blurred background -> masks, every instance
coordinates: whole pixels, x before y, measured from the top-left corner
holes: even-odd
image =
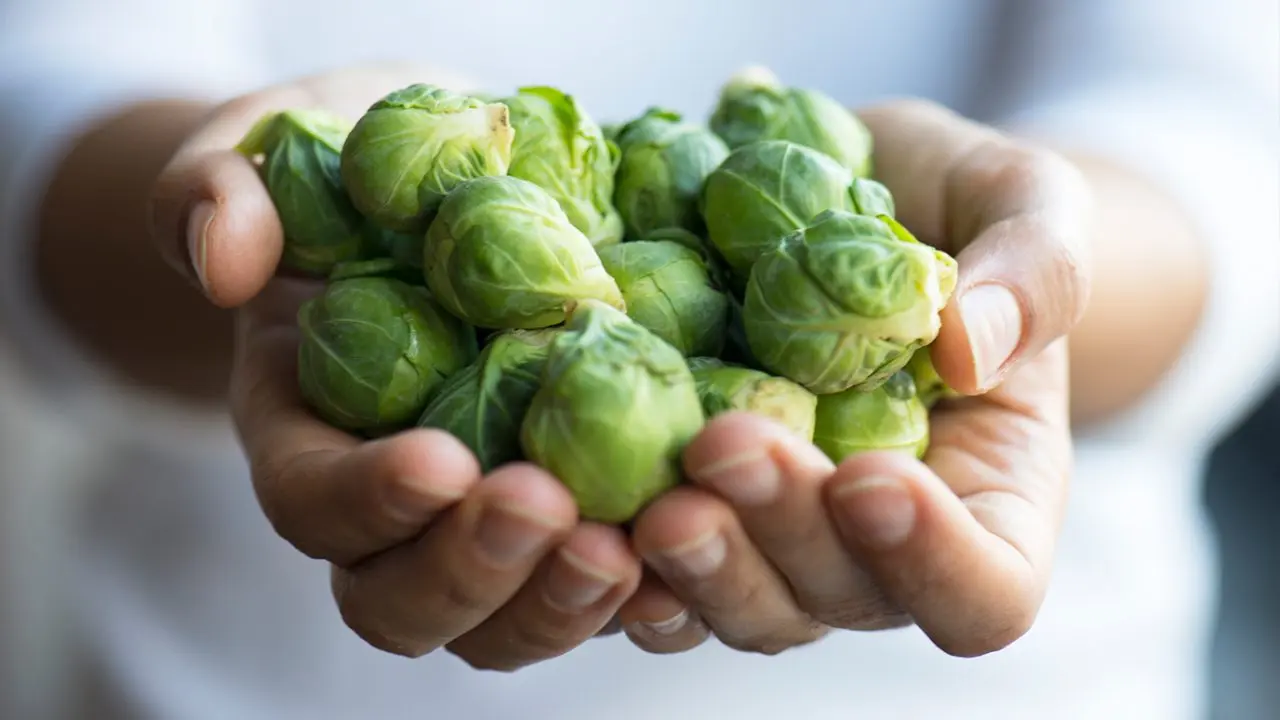
[[[1215,451],[1207,471],[1204,500],[1218,532],[1218,551],[1222,586],[1212,661],[1212,704],[1214,720],[1267,720],[1280,716],[1280,452],[1280,391],[1278,387]],[[51,596],[47,560],[78,549],[59,547],[67,535],[55,531],[61,494],[75,492],[64,479],[93,475],[94,450],[24,386],[24,373],[9,364],[19,349],[7,347],[0,332],[0,584],[0,678],[18,678],[13,688],[0,687],[0,720],[9,720],[5,708],[22,708],[24,695],[43,695],[42,683],[57,684],[57,674],[48,672],[62,627],[51,619],[60,599]],[[769,63],[807,84],[867,96],[914,94],[934,98],[965,111],[996,99],[982,96],[1009,90],[1009,84],[989,82],[976,89],[958,80],[974,69],[954,66],[954,75],[923,74],[915,85],[891,85],[876,73],[829,64],[800,76],[801,60],[813,52],[813,44],[793,40],[805,36],[814,21],[781,4],[770,13],[758,13],[742,26],[760,46],[779,36],[789,39],[773,51]],[[619,50],[615,33],[578,33],[596,54],[635,53],[625,97],[597,87],[583,94],[602,119],[617,119],[642,109],[632,98],[660,97],[678,109],[701,114],[723,77],[738,67],[740,59],[718,56],[690,40],[682,51],[697,72],[674,88],[665,72],[644,62],[653,49],[649,44]],[[549,77],[587,86],[596,69],[530,53],[529,62],[516,69],[503,64],[502,54],[484,52],[484,47],[537,45],[528,29],[542,13],[541,3],[510,3],[505,23],[475,34],[424,32],[433,52],[466,57],[480,77],[495,77],[513,85]],[[371,60],[360,47],[383,48],[383,39],[404,31],[399,16],[352,30],[341,15],[307,18],[307,30],[275,34],[269,44],[271,65],[286,73],[314,72],[303,49],[318,38],[363,33],[325,48],[333,65]],[[241,34],[289,27],[305,2],[261,3],[261,15],[250,19],[217,7],[200,22]],[[903,35],[922,45],[973,43],[978,31],[958,21],[938,37],[919,38],[906,27],[883,27],[858,39],[873,56],[889,56]],[[738,6],[730,2],[686,3],[681,0],[650,0],[644,11],[682,17],[686,32],[699,21],[709,25]],[[602,1],[582,4],[582,12],[562,13],[566,34],[585,27],[623,28],[628,12]],[[67,42],[87,47],[102,43],[94,13],[111,14],[111,2],[62,2],[80,31]],[[1080,34],[1055,25],[1046,37],[1026,38],[1027,43],[1077,44]],[[823,19],[834,29],[857,26],[856,11],[844,8]],[[190,13],[179,3],[170,3],[175,18]],[[6,20],[6,2],[0,0],[0,31]],[[194,40],[175,35],[168,40],[176,45]],[[1170,13],[1178,12],[1176,0],[1169,0]],[[1002,65],[1003,58],[991,58],[992,68]],[[1102,60],[1082,57],[1081,65]],[[0,46],[0,59],[11,57]]]
[[[1276,389],[1246,422],[1217,447],[1210,461],[1206,486],[1206,500],[1219,534],[1219,559],[1223,590],[1220,602],[1212,668],[1214,720],[1276,717],[1280,704],[1280,522],[1276,521],[1280,500],[1280,455],[1275,451],[1280,440],[1280,388]]]

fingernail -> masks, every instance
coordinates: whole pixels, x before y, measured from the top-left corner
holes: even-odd
[[[546,602],[552,607],[565,613],[577,613],[587,609],[599,602],[617,584],[617,579],[584,560],[572,551],[562,548],[558,554],[558,562],[554,563],[549,570],[544,595]]]
[[[214,220],[217,204],[206,200],[197,203],[192,209],[188,217],[187,238],[188,253],[192,269],[202,288],[208,290],[206,276],[207,252],[207,240],[209,228]]]
[[[689,613],[687,609],[681,611],[676,615],[666,620],[654,622],[642,622],[637,624],[646,632],[660,636],[668,636],[676,634],[688,624],[689,618]]]
[[[736,504],[751,506],[760,506],[772,503],[779,495],[782,478],[780,470],[771,456],[769,445],[762,446],[720,459],[703,467],[694,473],[694,477],[710,485],[727,499]]]
[[[999,372],[1020,343],[1022,331],[1022,313],[1020,304],[1012,292],[1002,284],[985,284],[972,288],[960,298],[960,311],[969,339],[977,379],[984,390],[997,380]]]
[[[915,503],[910,493],[901,481],[888,477],[868,476],[842,486],[834,490],[833,497],[839,508],[837,515],[842,526],[860,542],[872,549],[888,550],[899,546],[907,540],[913,529],[916,517]]]
[[[724,539],[718,531],[714,531],[683,545],[662,552],[662,560],[670,567],[678,573],[696,578],[704,578],[712,575],[721,568],[727,553],[727,547]]]
[[[499,506],[486,508],[480,518],[476,530],[476,541],[481,551],[494,565],[507,566],[530,559],[541,550],[554,530],[553,522],[534,517],[518,509]]]

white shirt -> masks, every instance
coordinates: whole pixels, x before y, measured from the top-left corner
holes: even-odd
[[[0,637],[0,716],[252,720],[400,718],[635,720],[699,718],[1194,718],[1201,714],[1215,579],[1212,538],[1199,505],[1200,472],[1208,447],[1242,416],[1276,376],[1280,332],[1280,230],[1277,226],[1277,9],[1269,0],[649,0],[639,3],[563,0],[309,2],[232,0],[0,0],[0,343],[15,359],[0,399]],[[592,640],[566,656],[511,675],[476,672],[444,652],[412,662],[369,649],[343,626],[329,596],[326,567],[298,555],[272,533],[254,501],[243,461],[224,417],[201,417],[119,385],[75,345],[39,300],[32,269],[31,211],[67,138],[96,114],[134,99],[176,93],[221,97],[325,67],[405,56],[474,76],[498,92],[523,84],[553,84],[574,92],[601,121],[624,118],[655,102],[704,117],[722,80],[745,63],[767,64],[790,83],[823,88],[851,106],[898,94],[928,96],[981,119],[1108,155],[1146,174],[1185,203],[1210,246],[1212,291],[1205,320],[1177,368],[1138,407],[1079,438],[1076,475],[1052,585],[1036,628],[1007,650],[977,660],[950,659],[914,630],[842,634],[774,658],[735,653],[712,642],[683,656],[645,656],[621,637]]]

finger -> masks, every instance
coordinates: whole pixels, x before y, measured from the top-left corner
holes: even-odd
[[[623,629],[622,624],[617,614],[616,614],[595,634],[599,637],[611,636],[620,633]]]
[[[478,669],[510,671],[564,654],[601,631],[626,599],[636,590],[641,574],[640,560],[631,552],[626,536],[616,528],[590,523],[578,525],[556,552],[549,555],[535,575],[508,604],[475,629],[448,645],[448,650]]]
[[[1084,314],[1090,292],[1089,246],[1091,207],[1086,181],[1067,161],[1049,152],[993,144],[971,154],[949,174],[948,203],[959,208],[972,205],[985,208],[976,218],[956,217],[955,223],[974,223],[976,235],[957,256],[960,270],[953,300],[942,314],[942,330],[931,354],[942,378],[961,392],[983,392],[995,386],[1025,359],[1037,356],[1051,343],[1069,333]],[[955,234],[970,232],[967,228],[955,228]]]
[[[253,163],[233,150],[248,131],[263,115],[288,109],[322,107],[354,121],[378,98],[394,89],[429,77],[450,88],[467,86],[461,79],[389,62],[306,77],[237,98],[212,109],[204,125],[187,139],[159,176],[153,188],[151,202],[152,236],[158,250],[171,266],[200,287],[214,304],[224,307],[237,307],[258,293],[274,274],[283,250],[283,231],[274,207]]]
[[[459,502],[480,478],[480,467],[471,452],[453,436],[437,430],[414,430],[390,438],[366,443],[347,453],[295,451],[291,448],[276,448],[254,470],[257,497],[275,531],[308,556],[347,566],[418,535],[439,513]]]
[[[904,608],[939,647],[956,656],[975,656],[1001,649],[1022,636],[1034,621],[1044,597],[1066,497],[1070,467],[1070,443],[1065,424],[1000,407],[941,414],[935,423],[937,439],[924,464],[897,453],[869,453],[853,457],[840,466],[828,485],[828,507],[851,553],[865,566],[890,598]]]
[[[345,565],[415,536],[437,513],[461,499],[480,478],[480,467],[470,450],[452,436],[435,430],[416,430],[366,444],[321,422],[308,412],[296,386],[297,336],[287,309],[296,304],[279,300],[297,287],[274,288],[239,314],[237,351],[231,382],[231,407],[250,464],[257,498],[276,532],[305,554]]]
[[[266,113],[314,104],[303,89],[292,86],[278,86],[239,98],[214,109],[208,121],[185,142],[159,176],[153,188],[151,200],[152,237],[158,251],[171,267],[192,281],[219,307],[237,307],[258,293],[274,274],[283,249],[283,230],[271,200],[253,162],[233,150],[252,125]]]
[[[685,451],[683,463],[691,480],[727,499],[754,545],[786,578],[801,609],[826,625],[847,629],[870,630],[903,625],[903,613],[889,602],[870,576],[853,561],[829,519],[823,496],[824,484],[836,468],[824,454],[810,443],[802,442],[784,428],[761,417],[744,413],[729,413],[716,417]]]
[[[981,393],[998,384],[1013,368],[1071,330],[1083,314],[1088,299],[1092,200],[1087,182],[1072,164],[1048,150],[1034,149],[928,102],[892,103],[866,111],[865,118],[876,137],[876,168],[893,192],[904,223],[928,242],[956,254],[960,272],[952,298],[942,315],[942,329],[930,354],[941,376],[951,387],[965,394]]]
[[[654,654],[673,654],[687,651],[699,646],[709,637],[710,632],[700,618],[655,575],[650,570],[644,576],[636,592],[619,610],[619,620],[628,637],[637,647]]]
[[[975,149],[999,139],[999,134],[991,128],[970,121],[938,104],[920,100],[895,100],[864,109],[857,113],[873,134],[873,163],[875,175],[893,194],[896,215],[917,237],[933,246],[953,252],[961,245],[950,237],[948,218],[953,209],[947,206],[947,172]]]
[[[547,552],[566,537],[576,522],[576,506],[565,488],[551,476],[532,465],[505,465],[480,482],[463,501],[432,525],[420,539],[377,556],[351,570],[334,591],[345,623],[370,644],[393,653],[415,657],[431,652],[473,630],[512,599],[533,574]]]
[[[823,634],[823,627],[802,611],[796,604],[785,581],[752,544],[728,504],[711,494],[694,488],[677,488],[653,503],[635,522],[634,543],[641,555],[678,597],[690,605],[725,645],[744,651],[772,654],[813,641]]]

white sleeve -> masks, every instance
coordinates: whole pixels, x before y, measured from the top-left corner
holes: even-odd
[[[1211,289],[1200,326],[1180,361],[1153,392],[1121,416],[1084,434],[1103,440],[1135,440],[1202,447],[1219,439],[1257,403],[1280,375],[1280,150],[1277,140],[1277,120],[1280,116],[1280,22],[1276,3],[1259,0],[1044,0],[1026,5],[1028,25],[1020,31],[1023,50],[1007,59],[1003,109],[992,121],[1073,148],[1099,152],[1143,174],[1177,200],[1194,221],[1207,250]],[[1141,337],[1116,338],[1118,344],[1143,342]]]
[[[102,407],[104,413],[119,412],[130,404],[148,406],[139,416],[156,415],[156,398],[144,399],[113,381],[82,349],[41,301],[34,266],[35,216],[41,197],[70,142],[97,119],[130,103],[151,98],[174,97],[220,99],[261,84],[263,76],[249,0],[117,0],[89,3],[72,0],[0,0],[0,346],[13,347],[29,382],[34,382],[45,399],[69,414]]]

